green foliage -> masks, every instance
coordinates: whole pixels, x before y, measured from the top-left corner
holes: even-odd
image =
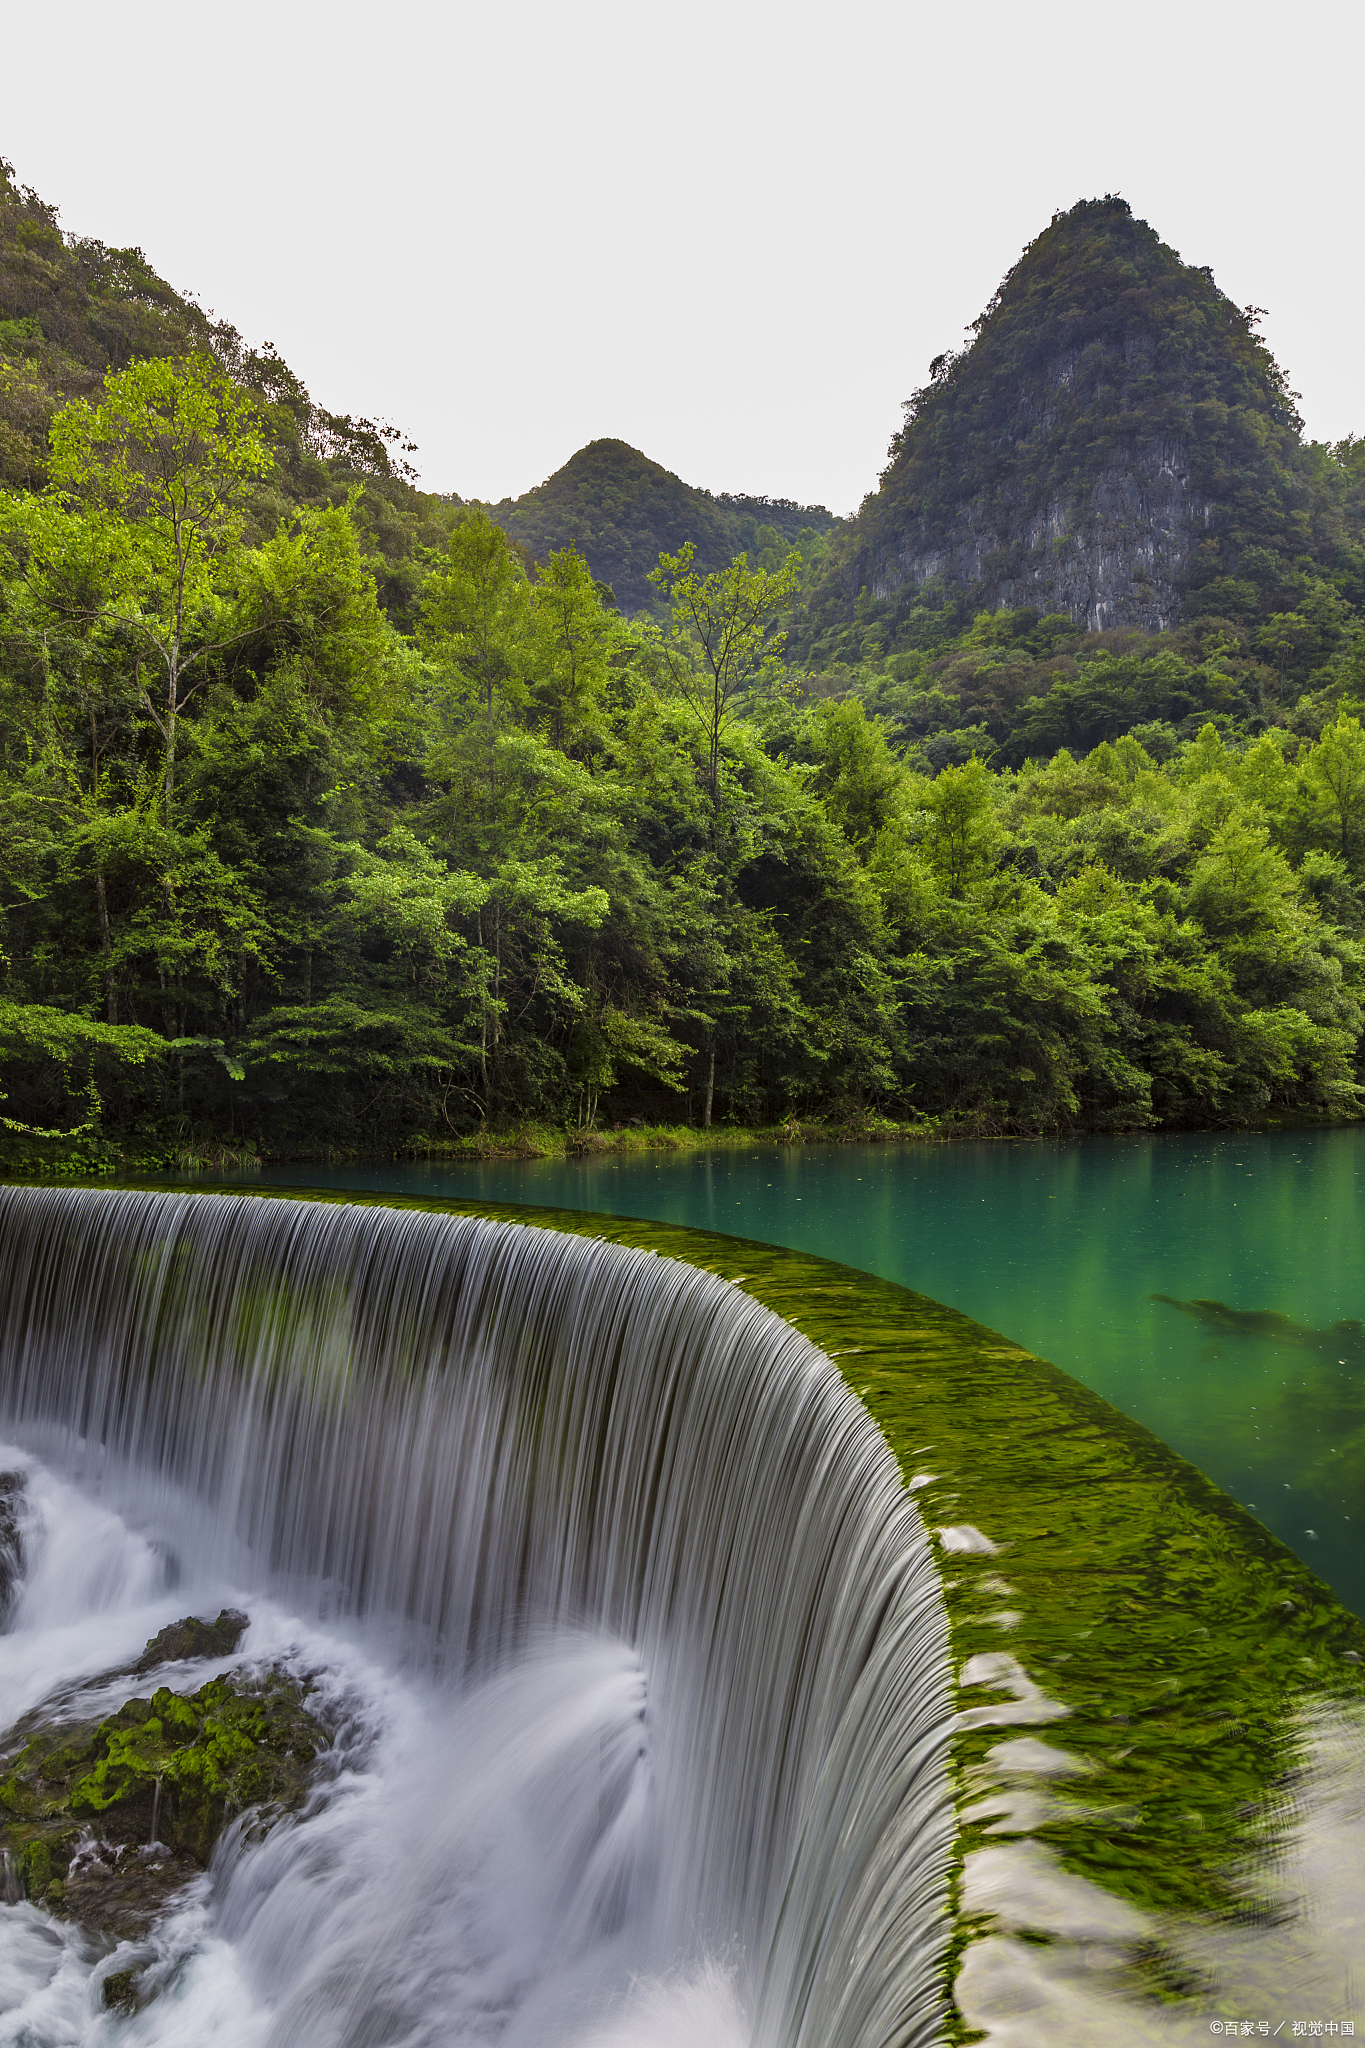
[[[157,276],[139,249],[110,250],[97,241],[62,233],[55,210],[15,180],[13,168],[0,158],[0,484],[38,490],[49,477],[49,431],[54,417],[71,398],[96,399],[107,376],[143,362],[207,356],[256,402],[272,463],[250,498],[249,529],[257,540],[303,509],[320,511],[355,498],[355,522],[389,608],[409,626],[421,551],[441,544],[457,502],[417,491],[406,458],[413,448],[390,424],[327,412],[270,346],[253,351],[230,324],[215,321]]]
[[[183,362],[147,361],[107,377],[101,404],[76,399],[59,413],[52,427],[49,492],[16,507],[16,533],[28,552],[28,592],[34,624],[87,640],[89,657],[98,660],[109,640],[134,649],[134,685],[164,744],[161,784],[167,830],[172,822],[178,722],[187,699],[207,676],[209,660],[236,642],[229,598],[244,524],[243,500],[251,483],[269,467],[269,454],[256,428],[256,407],[205,356]]]
[[[47,1130],[0,1114],[0,1127],[13,1133],[48,1139],[67,1139],[85,1135],[98,1129],[102,1105],[96,1078],[99,1066],[139,1067],[161,1055],[165,1048],[156,1034],[137,1026],[113,1026],[36,1003],[22,1003],[0,996],[0,1064],[40,1065],[59,1076],[61,1093],[69,1097],[80,1089],[76,1069],[83,1075],[86,1120],[71,1130]]]
[[[65,398],[93,393],[108,370],[124,368],[137,357],[184,355],[202,345],[209,325],[201,311],[158,278],[137,249],[111,250],[93,240],[63,237],[55,212],[30,189],[16,184],[12,166],[0,159],[0,482],[33,488],[46,479],[49,420]]]
[[[742,553],[724,569],[701,575],[694,566],[695,550],[689,540],[676,555],[662,554],[649,579],[664,594],[669,610],[668,633],[663,642],[664,657],[672,683],[700,723],[705,736],[708,784],[713,806],[719,802],[719,761],[722,738],[737,698],[776,681],[784,635],[774,629],[776,618],[796,587],[800,560],[793,552],[778,571],[750,570]]]
[[[1365,1003],[1365,770],[1355,633],[1325,602],[1299,605],[1317,639],[1271,647],[1262,626],[1204,617],[1168,635],[1083,635],[1059,616],[987,612],[922,632],[921,645],[822,676],[787,668],[783,639],[806,572],[800,552],[705,570],[689,540],[651,570],[665,614],[626,621],[572,546],[535,565],[483,509],[455,507],[388,614],[356,495],[257,524],[270,407],[202,354],[137,361],[56,419],[47,485],[0,508],[0,1028],[10,1141],[97,1168],[116,1155],[309,1153],[483,1142],[531,1120],[585,1140],[601,1123],[937,1122],[966,1133],[1114,1129],[1358,1112]]]

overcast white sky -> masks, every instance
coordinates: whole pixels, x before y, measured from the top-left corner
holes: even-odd
[[[1075,199],[1117,190],[1191,263],[1208,264],[1231,297],[1270,309],[1263,330],[1290,377],[1313,436],[1365,431],[1359,88],[1365,10],[1304,0],[1291,12],[1261,4],[920,4],[619,0],[396,0],[362,9],[351,0],[239,0],[230,9],[147,0],[18,7],[5,6],[0,150],[78,232],[141,246],[161,273],[257,341],[272,340],[320,401],[338,410],[386,414],[411,433],[426,484],[488,499],[523,491],[597,436],[623,437],[695,484],[852,508],[875,483],[901,404],[940,350],[954,346],[1027,241]]]

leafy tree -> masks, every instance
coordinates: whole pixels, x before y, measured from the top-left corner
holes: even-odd
[[[1284,856],[1269,843],[1268,825],[1235,811],[1216,830],[1207,849],[1194,864],[1186,891],[1186,907],[1207,933],[1222,937],[1245,934],[1257,927],[1277,922],[1297,896],[1294,876]]]
[[[532,696],[555,747],[572,746],[584,740],[607,688],[613,654],[622,644],[621,621],[605,607],[601,592],[581,554],[573,546],[550,553],[547,563],[538,570],[531,596],[537,646]]]
[[[69,1097],[78,1087],[85,1098],[85,1121],[68,1130],[41,1129],[26,1121],[0,1114],[0,1128],[20,1135],[67,1139],[90,1135],[98,1130],[102,1106],[97,1077],[100,1065],[138,1068],[158,1058],[165,1049],[155,1034],[135,1027],[111,1027],[48,1006],[0,998],[0,1060],[6,1067],[39,1065],[47,1068],[45,1093]],[[76,1068],[84,1068],[83,1081],[74,1077]]]
[[[490,717],[500,697],[518,709],[525,701],[522,648],[532,603],[525,570],[503,531],[481,514],[471,513],[450,532],[444,559],[426,581],[420,613],[423,645],[441,656]]]
[[[1333,724],[1325,728],[1317,745],[1309,753],[1304,768],[1304,787],[1333,849],[1348,866],[1357,865],[1365,853],[1365,734],[1358,719],[1342,712]]]
[[[779,571],[750,570],[742,553],[727,568],[700,575],[694,566],[695,549],[689,540],[676,555],[662,554],[649,579],[667,599],[671,627],[663,643],[664,659],[675,686],[698,720],[705,736],[707,785],[713,807],[719,805],[719,768],[722,738],[738,697],[776,676],[784,634],[774,629],[776,619],[797,588],[801,559],[794,549]]]
[[[317,421],[281,366],[240,361],[236,383],[202,359],[120,371],[55,425],[51,484],[0,504],[0,1053],[14,1145],[249,1146],[291,1152],[415,1147],[541,1118],[581,1132],[628,1115],[738,1121],[931,1115],[948,1131],[1031,1132],[1248,1121],[1278,1107],[1354,1115],[1365,1031],[1365,768],[1350,559],[1333,585],[1268,544],[1238,558],[1248,605],[1159,634],[1085,634],[1057,615],[973,608],[923,590],[899,624],[882,599],[858,599],[850,658],[793,673],[782,660],[801,570],[774,508],[744,508],[746,556],[711,564],[677,545],[655,572],[667,617],[625,620],[572,545],[534,564],[482,510],[449,506],[396,569],[375,538],[399,502],[317,465],[315,503],[287,498],[288,432],[314,434]],[[1281,665],[1260,629],[1290,611],[1308,628]],[[1354,469],[1330,456],[1332,489],[1354,490]]]
[[[867,848],[902,804],[908,786],[904,768],[880,724],[868,718],[862,701],[855,697],[816,704],[780,742],[789,757],[810,764],[813,772],[808,786],[821,798],[827,812],[855,848]]]
[[[178,725],[188,699],[207,677],[211,660],[240,636],[222,623],[250,487],[270,466],[271,457],[257,426],[257,405],[205,357],[145,362],[108,377],[100,404],[77,399],[53,421],[50,494],[35,503],[29,531],[41,600],[64,621],[95,624],[131,643],[145,660],[154,682],[138,663],[143,703],[164,740],[162,791],[167,825],[173,816]]]
[[[931,868],[951,895],[960,896],[993,865],[999,847],[991,777],[982,763],[973,759],[959,767],[948,767],[922,792],[926,817],[922,841]]]

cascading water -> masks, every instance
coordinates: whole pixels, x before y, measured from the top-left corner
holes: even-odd
[[[672,1261],[536,1229],[413,1213],[246,1198],[14,1189],[0,1191],[0,1427],[25,1478],[21,1575],[0,1642],[0,1722],[115,1665],[167,1619],[230,1598],[252,1614],[242,1654],[311,1672],[339,1730],[332,1771],[305,1810],[257,1840],[239,1826],[154,1936],[162,1994],[133,2018],[101,2017],[90,1979],[99,1961],[28,1903],[0,1913],[0,2040],[42,2045],[102,2039],[319,2048],[574,2044],[624,2048],[889,2048],[936,2039],[941,2021],[950,1813],[941,1749],[949,1727],[946,1634],[936,1570],[886,1444],[823,1354],[731,1285]]]

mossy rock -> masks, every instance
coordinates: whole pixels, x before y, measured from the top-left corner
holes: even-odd
[[[149,1697],[133,1696],[100,1721],[75,1722],[32,1714],[11,1733],[9,1753],[0,1762],[0,1838],[30,1899],[100,1932],[135,1940],[150,1926],[171,1894],[205,1867],[226,1825],[253,1808],[268,1822],[302,1804],[331,1737],[305,1704],[311,1687],[291,1674],[273,1671],[265,1675],[215,1677],[191,1693],[159,1687]],[[186,1621],[153,1640],[199,1641],[219,1625]],[[246,1619],[230,1617],[239,1638]]]
[[[139,2009],[142,2002],[139,1991],[140,1973],[137,1969],[125,1969],[106,1976],[102,1986],[102,2003],[105,2009],[125,2015],[132,2015]]]
[[[248,1616],[235,1610],[223,1609],[212,1623],[196,1617],[189,1617],[169,1625],[148,1642],[144,1651],[132,1669],[138,1673],[150,1671],[162,1663],[231,1656],[235,1653],[248,1625]]]

